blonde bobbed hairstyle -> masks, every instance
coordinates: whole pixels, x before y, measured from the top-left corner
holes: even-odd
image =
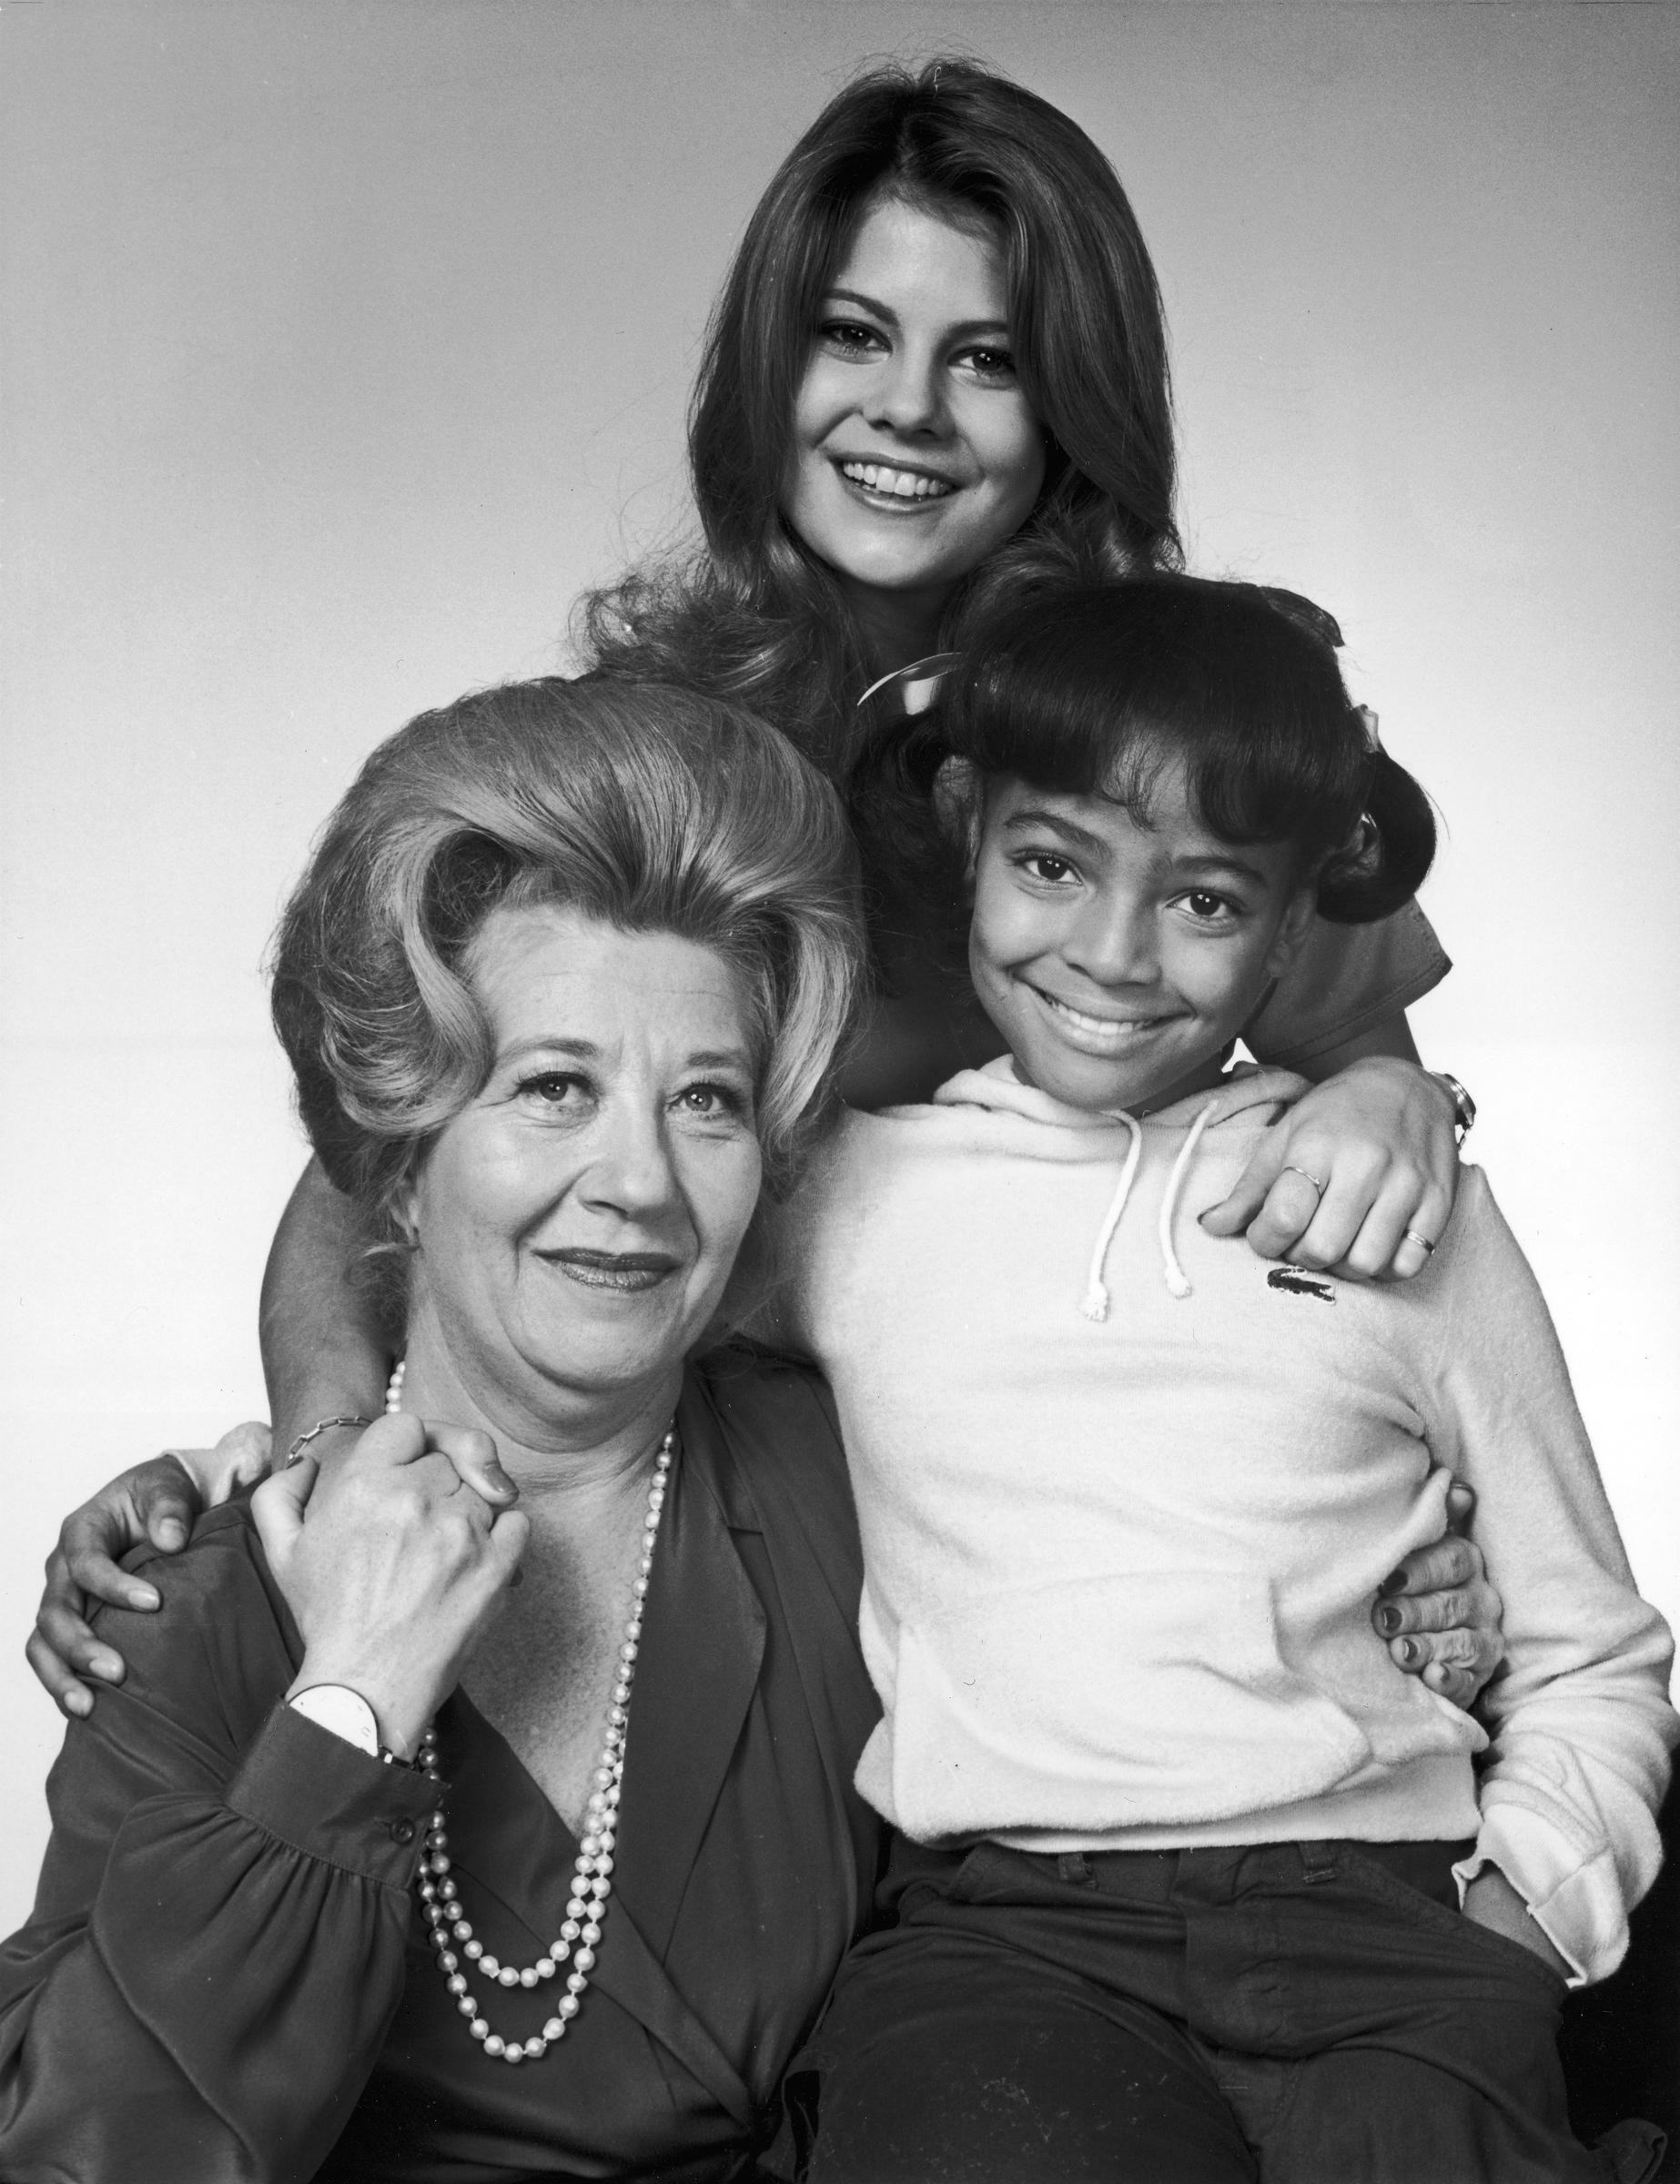
[[[397,1240],[395,1206],[439,1130],[483,1087],[492,1061],[490,1028],[469,980],[471,944],[493,909],[553,903],[629,932],[667,932],[715,951],[736,973],[756,1062],[756,1119],[768,1194],[786,1193],[825,1116],[832,1063],[850,1020],[863,966],[853,843],[835,793],[780,734],[738,705],[672,686],[548,678],[487,690],[413,720],[374,752],[331,817],[279,924],[273,958],[273,1017],[295,1071],[301,1117],[328,1176],[361,1207],[388,1243]]]

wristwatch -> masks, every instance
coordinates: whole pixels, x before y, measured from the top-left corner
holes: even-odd
[[[410,1765],[380,1743],[377,1718],[369,1703],[351,1688],[338,1684],[325,1684],[309,1687],[294,1694],[288,1703],[291,1707],[332,1734],[387,1764]]]
[[[1432,1073],[1452,1101],[1458,1140],[1461,1146],[1475,1122],[1477,1112],[1476,1104],[1464,1086],[1449,1073],[1438,1070]]]

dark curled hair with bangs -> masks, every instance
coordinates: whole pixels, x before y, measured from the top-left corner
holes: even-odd
[[[1109,578],[1179,560],[1173,510],[1175,460],[1166,335],[1156,275],[1132,209],[1110,162],[1075,121],[1027,88],[962,58],[942,57],[914,70],[895,64],[874,68],[836,94],[783,162],[753,213],[710,324],[690,415],[690,467],[706,550],[691,561],[653,565],[584,600],[578,641],[591,664],[616,677],[659,676],[742,698],[772,720],[836,781],[855,754],[853,703],[876,672],[840,584],[780,514],[798,395],[823,295],[864,218],[880,202],[897,199],[995,241],[1003,260],[1021,390],[1047,437],[1046,484],[1025,525],[958,584],[945,613],[944,644],[1026,586]]]
[[[1335,655],[1336,625],[1309,601],[1257,586],[1163,574],[1042,595],[1001,617],[972,650],[931,713],[877,731],[855,768],[848,794],[877,920],[902,932],[926,921],[948,925],[961,895],[956,866],[967,862],[986,780],[1014,776],[1047,792],[1112,797],[1146,827],[1163,771],[1182,764],[1191,808],[1209,832],[1229,844],[1290,843],[1301,884],[1313,887],[1321,916],[1355,925],[1385,918],[1415,894],[1432,861],[1437,833],[1429,799],[1413,777],[1375,745],[1364,715],[1351,703]]]

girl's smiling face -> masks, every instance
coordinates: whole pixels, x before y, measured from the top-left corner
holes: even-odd
[[[793,443],[783,493],[784,518],[809,548],[839,576],[866,624],[887,593],[895,605],[936,622],[953,587],[1027,521],[1045,480],[1045,438],[1020,390],[1013,365],[1002,255],[988,238],[889,197],[867,211],[823,300],[794,409]]]
[[[977,996],[1029,1082],[1070,1106],[1090,1112],[1160,1107],[1215,1082],[1226,1050],[1297,947],[1314,908],[1311,894],[1294,887],[1294,853],[1287,843],[1234,846],[1209,834],[1189,807],[1179,767],[1164,767],[1152,793],[1149,825],[1139,825],[1125,807],[1101,796],[1045,793],[1014,778],[989,782],[977,860],[969,967]]]

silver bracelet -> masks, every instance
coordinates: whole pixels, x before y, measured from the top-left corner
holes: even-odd
[[[335,1416],[319,1421],[313,1427],[299,1435],[289,1445],[287,1451],[285,1468],[288,1468],[298,1461],[309,1444],[328,1431],[339,1427],[369,1428],[373,1421],[368,1418],[358,1416]]]

